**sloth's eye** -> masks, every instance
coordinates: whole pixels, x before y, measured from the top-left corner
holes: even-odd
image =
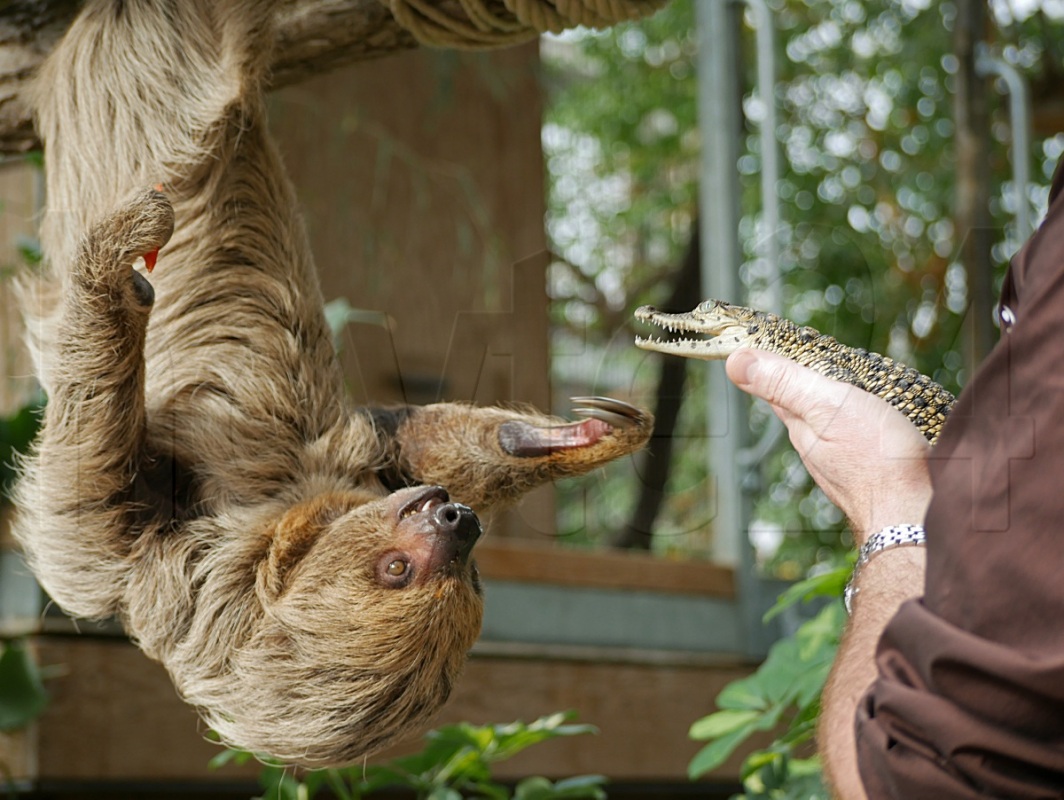
[[[401,589],[407,587],[415,577],[416,567],[413,557],[409,554],[399,551],[393,551],[382,555],[376,564],[375,570],[377,578],[384,587],[394,589]]]

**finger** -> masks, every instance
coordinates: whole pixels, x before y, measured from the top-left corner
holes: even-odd
[[[799,417],[806,418],[815,413],[823,413],[825,409],[836,408],[842,405],[851,387],[826,377],[777,354],[747,348],[738,350],[727,359],[726,368],[729,377],[739,388]]]

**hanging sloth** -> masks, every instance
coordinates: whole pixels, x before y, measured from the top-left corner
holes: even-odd
[[[28,338],[48,401],[43,430],[18,484],[15,532],[40,583],[68,614],[92,618],[117,615],[144,653],[164,664],[182,697],[231,745],[309,766],[350,763],[424,722],[448,697],[480,628],[483,601],[471,551],[481,531],[479,517],[553,478],[580,474],[641,447],[651,434],[651,415],[616,401],[589,398],[581,422],[570,423],[534,414],[448,403],[393,409],[349,408],[322,309],[322,298],[294,195],[267,129],[262,89],[272,43],[274,2],[259,0],[95,0],[88,3],[38,75],[33,104],[46,151],[48,204],[41,234],[47,266],[23,292]]]

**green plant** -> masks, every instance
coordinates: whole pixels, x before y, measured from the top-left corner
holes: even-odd
[[[264,791],[258,800],[309,800],[325,787],[341,800],[360,800],[381,789],[402,788],[413,791],[420,800],[460,800],[465,795],[493,800],[597,800],[606,796],[602,788],[605,778],[595,775],[579,776],[554,782],[542,777],[529,777],[519,782],[513,789],[492,779],[490,770],[494,764],[509,758],[531,746],[552,739],[597,732],[594,726],[567,724],[573,713],[556,713],[527,724],[520,722],[478,726],[466,723],[445,726],[426,734],[427,745],[417,753],[378,765],[308,771],[297,776],[290,768],[267,761],[259,779]],[[254,756],[246,752],[229,750],[212,759],[212,768],[228,763],[245,763]]]
[[[0,734],[26,727],[47,705],[47,695],[43,686],[42,674],[22,639],[0,639]],[[15,462],[17,455],[26,452],[39,427],[40,413],[44,403],[43,396],[38,396],[10,416],[0,417],[0,506],[9,502],[9,493],[16,475]],[[13,784],[8,765],[0,760],[0,776],[9,787]]]
[[[49,699],[43,685],[42,674],[22,639],[0,640],[0,734],[18,730],[26,726],[43,711]],[[0,760],[0,778],[13,794],[14,779],[8,764]]]
[[[719,710],[695,722],[690,729],[692,738],[709,742],[688,765],[692,779],[720,766],[745,740],[757,732],[780,731],[770,746],[753,752],[744,761],[741,772],[745,799],[762,798],[816,800],[829,797],[822,780],[819,759],[805,752],[815,733],[822,691],[835,656],[845,617],[840,597],[852,567],[847,565],[794,584],[766,615],[766,621],[796,603],[826,596],[833,599],[791,635],[775,643],[758,671],[725,687],[715,700]]]
[[[36,717],[43,709],[47,703],[47,695],[43,686],[41,673],[21,638],[0,642],[0,731],[10,731],[22,728]]]
[[[40,394],[10,416],[0,417],[0,503],[8,502],[8,494],[16,476],[15,461],[17,455],[26,453],[40,426],[40,419],[44,404],[44,397]]]

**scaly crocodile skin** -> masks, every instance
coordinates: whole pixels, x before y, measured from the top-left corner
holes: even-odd
[[[832,378],[849,383],[880,397],[906,415],[933,445],[954,403],[954,396],[927,376],[886,356],[847,346],[810,327],[802,327],[776,315],[715,300],[705,300],[692,311],[678,314],[663,313],[649,306],[640,307],[634,315],[638,321],[650,324],[682,338],[637,337],[635,343],[640,348],[665,353],[708,360],[723,359],[741,347],[750,347],[780,354]]]

